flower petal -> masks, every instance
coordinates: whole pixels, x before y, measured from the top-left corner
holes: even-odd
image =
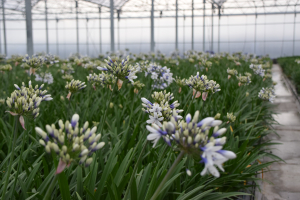
[[[63,162],[61,158],[59,161],[58,167],[57,165],[57,169],[55,173],[56,174],[60,174],[66,167],[67,166],[65,162],[64,161]]]
[[[20,116],[19,119],[19,121],[23,129],[26,130],[25,125],[25,121],[23,116]]]
[[[8,112],[13,116],[17,116],[18,114],[10,111],[6,111],[4,112]]]

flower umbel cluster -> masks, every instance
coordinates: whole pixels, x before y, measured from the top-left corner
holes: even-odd
[[[181,79],[181,78],[176,76],[176,78],[174,80],[179,87],[182,87],[186,85],[186,79]]]
[[[49,72],[50,73],[45,73],[35,74],[36,78],[35,79],[36,81],[40,81],[45,83],[52,84],[53,82],[53,77],[51,73]]]
[[[152,94],[152,98],[154,99],[154,103],[151,102],[145,98],[141,98],[142,102],[142,106],[145,108],[142,108],[143,111],[149,114],[149,120],[146,122],[150,124],[154,123],[160,127],[162,126],[162,121],[168,121],[170,120],[172,116],[176,116],[178,118],[183,118],[177,114],[183,112],[183,110],[180,110],[176,109],[180,104],[176,101],[175,101],[171,104],[168,103],[174,98],[172,93],[166,93],[166,91],[162,91],[160,92],[154,92],[154,94]]]
[[[67,83],[65,87],[65,88],[69,90],[69,92],[74,93],[78,92],[80,90],[85,88],[86,87],[85,82],[82,82],[78,80],[74,80],[74,78],[71,82],[67,82]]]
[[[90,83],[91,82],[94,87],[100,85],[103,87],[111,86],[111,85],[115,84],[117,79],[113,74],[107,73],[102,72],[102,73],[97,75],[97,74],[93,73],[95,74],[89,74],[89,76],[87,76],[87,79]]]
[[[73,78],[74,77],[70,74],[66,74],[62,76],[62,78],[68,81],[71,81]]]
[[[229,69],[228,67],[227,72],[230,76],[231,75],[236,76],[238,74],[237,70],[233,69]]]
[[[178,120],[178,118],[172,117],[170,122],[164,122],[162,127],[157,126],[156,124],[152,124],[152,126],[147,125],[147,129],[151,132],[147,137],[147,139],[153,141],[154,145],[157,143],[160,138],[163,138],[166,143],[170,146],[172,146],[176,149],[178,149],[183,152],[191,155],[196,159],[202,158],[202,162],[205,162],[205,167],[201,173],[202,176],[209,173],[216,177],[220,177],[220,174],[216,167],[217,166],[220,170],[224,171],[222,164],[230,159],[236,158],[236,154],[230,151],[222,150],[223,146],[226,142],[226,137],[218,138],[226,132],[226,128],[219,129],[219,125],[223,122],[219,120],[216,120],[212,117],[208,117],[198,122],[199,115],[199,111],[196,111],[193,118],[190,114],[187,115],[185,120]],[[211,135],[209,134],[211,127],[215,127],[214,128]]]
[[[209,92],[214,93],[220,91],[220,85],[215,82],[215,81],[207,79],[207,76],[203,75],[199,76],[199,72],[198,71],[196,76],[191,76],[186,82],[186,83],[189,87],[195,89],[193,90],[193,94],[194,96],[195,92],[200,93],[200,94],[198,97],[201,95],[201,92],[203,92],[202,96],[203,98],[203,100],[205,100]]]
[[[36,68],[35,69],[42,67],[42,65],[43,65],[45,61],[45,57],[37,55],[33,55],[31,58],[27,55],[26,55],[23,60],[26,64],[32,68]]]
[[[101,138],[101,134],[96,134],[97,127],[96,126],[91,129],[89,127],[89,123],[85,122],[82,128],[79,128],[79,115],[75,113],[72,117],[71,122],[67,120],[65,123],[61,120],[58,121],[59,129],[54,124],[50,125],[46,125],[46,129],[47,133],[38,127],[35,128],[36,132],[43,138],[39,140],[40,144],[44,146],[47,153],[54,152],[59,156],[60,160],[56,171],[56,175],[62,172],[66,166],[70,165],[73,162],[77,162],[80,164],[84,164],[86,168],[92,163],[93,159],[92,157],[93,153],[102,148],[106,144],[103,142],[98,142]]]
[[[89,63],[84,64],[84,68],[88,70],[93,70],[97,68],[98,67],[95,63],[91,62],[87,62]]]
[[[233,115],[233,113],[227,113],[227,118],[229,122],[234,122],[236,120],[236,116]]]
[[[262,77],[264,77],[265,71],[262,67],[262,65],[258,65],[252,64],[248,67],[250,67],[250,69],[252,69],[254,73],[261,76]]]
[[[15,84],[13,85],[17,88],[11,93],[11,97],[8,97],[6,101],[7,106],[10,108],[10,111],[6,111],[15,116],[18,115],[20,116],[20,122],[23,128],[25,129],[24,124],[24,120],[23,116],[29,117],[34,119],[35,118],[39,115],[39,105],[40,105],[42,101],[49,101],[53,99],[50,94],[46,94],[48,90],[42,90],[42,89],[44,85],[39,86],[37,85],[33,88],[31,84],[31,81],[29,81],[29,86],[25,88],[25,84],[23,82],[21,87]]]
[[[4,65],[0,66],[0,71],[11,71],[12,70],[12,66],[9,64]]]
[[[275,97],[275,93],[274,88],[270,88],[269,87],[265,88],[262,88],[258,95],[259,98],[263,100],[270,101],[272,104],[274,101]]]
[[[154,80],[154,84],[152,86],[153,89],[157,88],[158,89],[164,89],[170,85],[173,81],[173,77],[172,79],[173,73],[170,72],[170,69],[165,66],[163,67],[154,63],[150,63],[146,68],[145,72],[145,76],[147,76],[149,74],[151,75],[151,79]]]
[[[135,73],[133,66],[128,63],[129,61],[129,56],[127,56],[127,58],[122,60],[122,62],[121,63],[117,63],[117,61],[113,61],[109,56],[107,61],[105,59],[106,65],[105,67],[98,67],[96,68],[103,71],[107,71],[109,72],[119,79],[123,81],[123,80],[127,79],[132,82],[133,82],[133,79],[137,78],[135,75],[136,71]]]
[[[135,81],[137,82],[133,82],[132,85],[134,88],[134,92],[137,94],[139,90],[140,90],[146,85],[142,83],[139,81]]]
[[[243,76],[239,75],[238,77],[237,75],[238,82],[239,80],[239,85],[249,85],[251,82],[251,78],[248,76]]]
[[[50,54],[46,54],[44,57],[44,63],[48,65],[50,65],[60,62],[58,60],[54,55]]]

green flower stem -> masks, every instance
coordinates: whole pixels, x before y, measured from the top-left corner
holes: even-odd
[[[190,107],[193,102],[194,98],[197,93],[197,90],[193,96],[192,94],[192,99],[190,103],[186,112],[184,113],[188,114]],[[184,110],[184,109],[183,108],[183,110]]]
[[[148,141],[146,140],[143,147],[142,151],[141,151],[137,161],[134,168],[129,182],[128,185],[124,198],[124,200],[127,200],[132,183],[134,177],[135,178],[134,176],[136,172],[140,161],[142,157],[144,151],[145,151]]]
[[[130,124],[132,119],[133,113],[133,109],[135,101],[135,96],[138,96],[138,99],[140,99],[140,95],[142,90],[140,90],[139,94],[135,95],[134,95],[132,104],[130,114],[130,116],[127,129],[126,134],[127,135],[129,131],[130,128]],[[151,91],[150,94],[151,96]]]
[[[256,122],[261,112],[263,106],[261,104],[260,109],[258,115],[257,114],[256,118],[254,122]],[[248,135],[246,140],[248,140],[250,136],[255,125],[256,124],[254,124],[251,129],[249,133],[249,135]]]
[[[26,130],[23,134],[22,143],[20,156],[18,157],[20,157],[18,161],[18,164],[17,173],[15,177],[13,188],[12,192],[14,192],[17,182],[20,171],[22,164],[22,160],[24,148],[25,144],[27,141],[29,133],[25,133],[27,132]],[[31,129],[31,133],[33,132],[34,126],[34,124]],[[26,121],[26,125],[28,123],[27,119]]]
[[[184,110],[189,102],[190,97],[183,108],[183,110]],[[192,93],[191,97],[195,96],[193,95]],[[195,92],[195,94],[196,94],[196,93]]]
[[[14,137],[12,141],[11,139],[11,145],[10,143],[11,149],[10,161],[6,175],[5,185],[3,190],[2,197],[1,199],[5,200],[5,196],[9,180],[10,174],[12,169],[12,165],[14,157],[16,143],[17,137],[17,132],[18,120],[18,116],[15,116],[15,120],[14,127],[13,137]]]
[[[165,184],[174,171],[176,167],[184,155],[185,154],[182,150],[179,155],[178,155],[176,159],[167,173],[162,181],[158,187],[150,200],[156,200]]]
[[[100,132],[98,133],[102,133],[103,130],[106,117],[107,109],[108,111],[109,104],[112,98],[113,94],[114,91],[117,84],[117,80],[116,79],[116,83],[115,83],[111,92],[111,94],[109,100],[107,101],[104,115],[102,118],[100,125],[101,125]]]
[[[22,140],[21,152],[19,157],[18,164],[17,173],[15,177],[13,188],[12,192],[14,192],[18,178],[20,171],[20,169],[22,164],[22,160],[24,148],[25,144],[27,140],[26,134],[27,136],[26,132],[24,133],[22,134],[24,134]]]
[[[72,92],[69,99],[68,105],[67,118],[70,117],[71,119],[72,115],[71,108],[71,104]]]
[[[52,181],[50,186],[49,186],[44,198],[44,200],[49,200],[50,198],[55,185],[57,183],[58,175],[54,175],[54,177]]]

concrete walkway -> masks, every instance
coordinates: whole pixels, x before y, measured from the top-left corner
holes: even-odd
[[[284,79],[282,76],[282,69],[277,65],[273,65],[272,71],[273,81],[278,82],[275,87],[276,99],[274,103],[276,106],[275,111],[277,114],[273,116],[280,125],[274,127],[278,135],[271,133],[273,134],[268,135],[268,139],[271,139],[273,142],[282,144],[272,146],[272,153],[283,159],[286,163],[282,162],[274,163],[269,168],[271,171],[263,173],[263,180],[260,184],[262,190],[256,192],[255,199],[260,200],[300,200],[300,120],[299,109],[297,106],[297,102],[292,93],[286,86]],[[263,160],[267,162],[267,159]]]

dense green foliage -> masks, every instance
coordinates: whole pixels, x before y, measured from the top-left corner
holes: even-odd
[[[101,122],[106,112],[105,122],[98,124],[98,130],[103,126],[102,139],[106,144],[94,157],[94,161],[89,167],[85,168],[74,163],[58,176],[58,184],[53,185],[52,199],[109,199],[113,200],[122,199],[141,200],[149,200],[176,158],[177,153],[160,140],[155,148],[146,139],[148,132],[146,126],[147,114],[142,111],[141,96],[151,100],[151,80],[149,74],[146,78],[143,73],[138,74],[138,79],[146,85],[138,94],[134,94],[134,89],[128,82],[124,82],[123,87],[112,92],[109,88],[96,87],[96,91],[88,82],[86,88],[73,95],[70,102],[65,98],[69,92],[65,89],[66,82],[62,77],[60,67],[52,66],[48,68],[44,67],[40,70],[51,72],[54,78],[54,84],[45,84],[45,88],[54,100],[40,104],[40,115],[33,121],[25,118],[25,125],[27,130],[23,130],[16,118],[4,112],[8,109],[5,103],[0,105],[1,118],[0,123],[0,194],[3,194],[6,173],[10,157],[14,126],[17,122],[17,138],[14,158],[7,188],[4,199],[43,199],[54,178],[55,167],[57,163],[56,156],[47,154],[44,149],[39,143],[40,136],[35,133],[34,126],[43,127],[47,124],[57,123],[59,119],[68,120],[75,113],[79,113],[81,126],[85,121],[94,122]],[[179,200],[188,199],[225,199],[244,194],[239,192],[251,193],[252,183],[257,180],[256,175],[264,170],[273,162],[279,159],[265,150],[273,143],[261,139],[270,133],[268,126],[275,123],[272,117],[271,104],[258,98],[258,93],[262,87],[272,86],[272,79],[266,79],[254,74],[249,67],[250,63],[240,59],[241,66],[237,66],[234,61],[223,58],[209,58],[213,66],[207,71],[195,66],[186,59],[179,60],[178,66],[165,61],[159,61],[163,66],[169,66],[174,77],[188,78],[198,72],[214,80],[220,85],[221,91],[214,94],[209,94],[205,102],[201,98],[192,100],[192,90],[187,86],[183,87],[181,93],[178,92],[179,88],[174,81],[166,90],[174,93],[174,99],[179,101],[181,110],[186,104],[191,104],[189,112],[193,114],[196,110],[200,110],[200,119],[221,113],[222,127],[228,128],[225,134],[227,141],[223,148],[237,153],[237,158],[224,163],[225,172],[218,179],[208,174],[202,177],[200,173],[204,166],[200,161],[186,155],[177,166],[173,175],[161,192],[159,199],[175,199]],[[1,74],[0,86],[1,90],[0,97],[4,99],[15,89],[13,85],[32,80],[33,85],[42,83],[34,81],[34,76],[30,76],[18,65],[10,71]],[[252,74],[250,85],[239,86],[236,77],[227,78],[227,68],[235,68],[241,74],[248,72]],[[73,64],[75,70],[74,79],[86,82],[86,78],[91,72],[84,68]],[[236,117],[236,122],[227,124],[226,114],[232,112]],[[274,161],[261,164],[260,159],[265,156],[271,157]],[[192,176],[188,176],[185,172],[188,167],[192,172]],[[106,107],[109,103],[113,103],[113,107]],[[189,114],[184,111],[181,116]],[[99,73],[96,68],[94,72]]]
[[[277,60],[281,67],[282,67],[283,71],[287,76],[288,78],[292,80],[296,87],[298,94],[300,94],[300,64],[298,64],[295,60],[300,58],[295,56],[293,57],[288,57],[278,58]]]

